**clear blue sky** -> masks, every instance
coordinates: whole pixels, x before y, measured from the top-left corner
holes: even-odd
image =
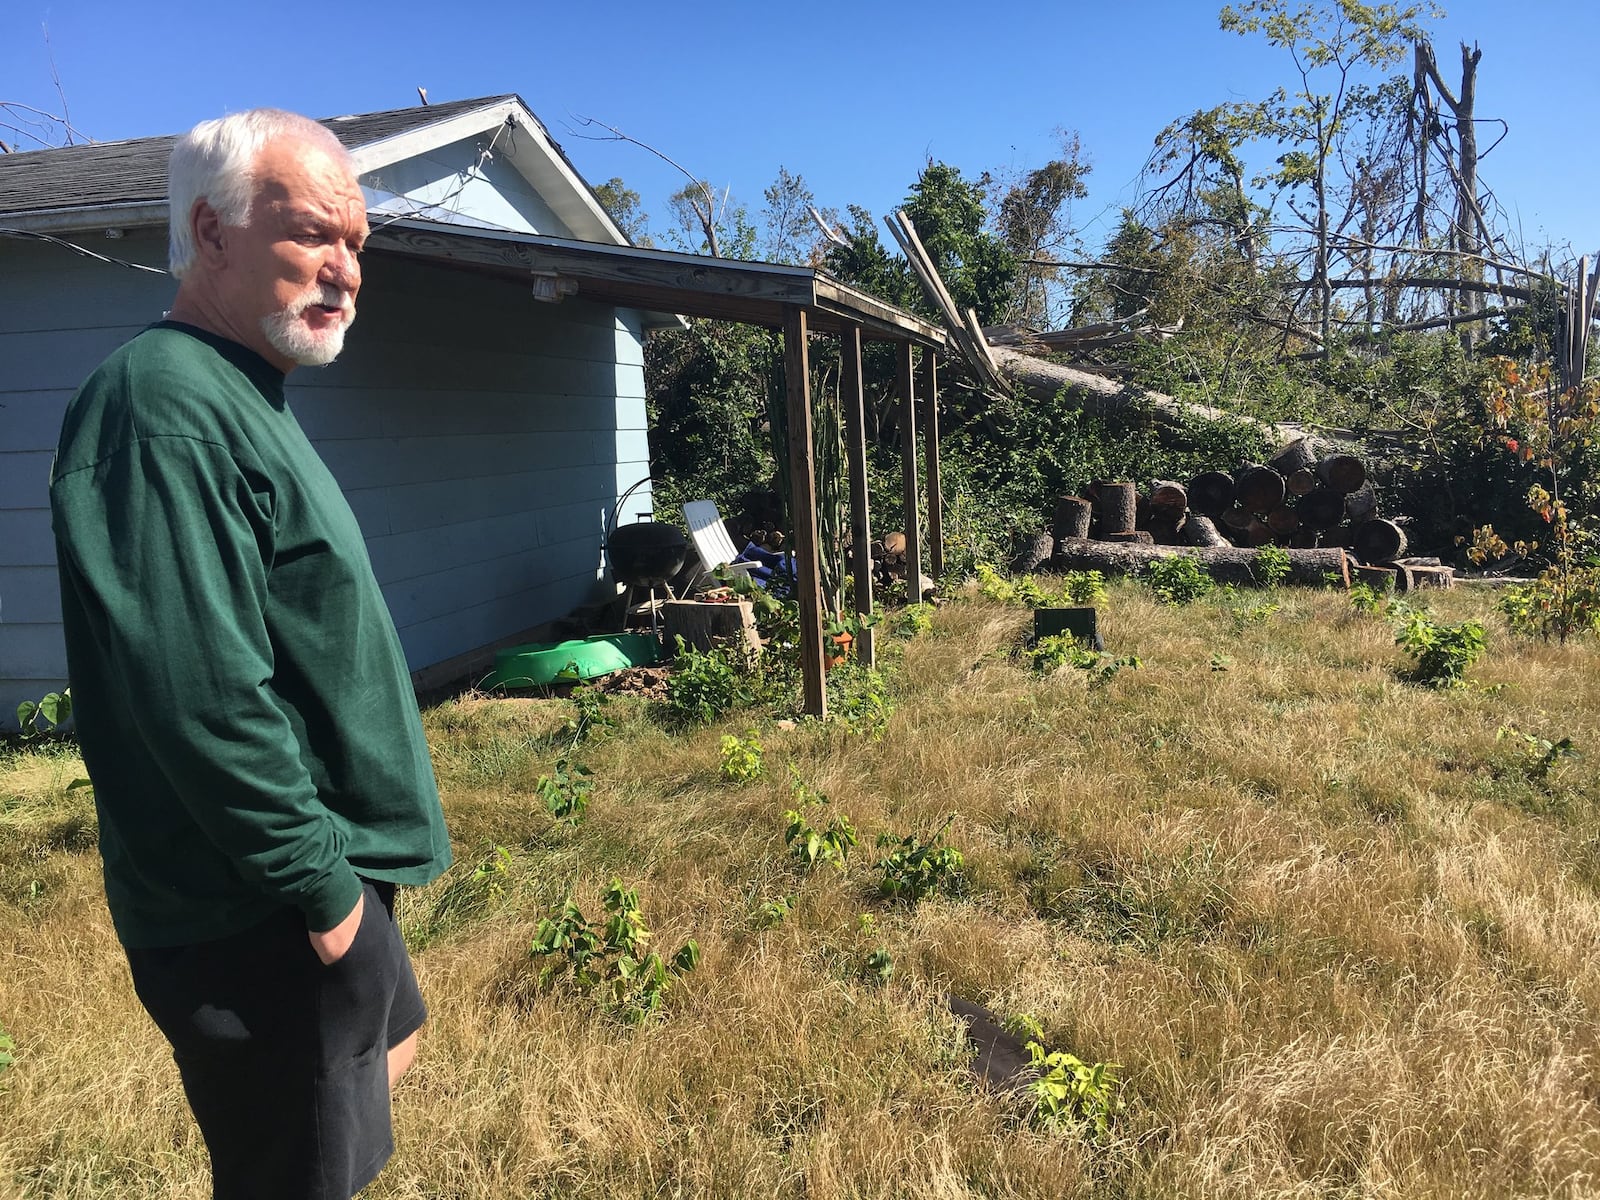
[[[203,118],[266,103],[321,116],[407,106],[423,84],[434,101],[515,91],[521,94],[592,183],[618,175],[639,192],[655,227],[667,224],[666,198],[683,179],[636,147],[584,140],[575,118],[592,116],[658,147],[760,212],[762,191],[782,166],[803,176],[822,205],[860,204],[880,215],[899,201],[929,156],[977,172],[1036,167],[1054,155],[1056,128],[1076,129],[1093,168],[1090,197],[1074,209],[1087,241],[1098,242],[1131,198],[1154,134],[1175,117],[1234,98],[1258,98],[1291,79],[1289,59],[1260,39],[1221,32],[1214,0],[979,5],[933,0],[915,6],[864,1],[793,6],[717,0],[693,4],[412,3],[302,6],[187,0],[4,0],[0,5],[0,98],[59,111],[41,26],[46,24],[73,123],[99,141],[178,131]],[[1509,121],[1511,136],[1483,162],[1482,173],[1531,245],[1549,240],[1576,253],[1600,251],[1600,159],[1592,152],[1600,87],[1600,4],[1592,0],[1445,0],[1449,16],[1431,27],[1445,77],[1459,83],[1457,42],[1477,40],[1483,48],[1477,112]]]

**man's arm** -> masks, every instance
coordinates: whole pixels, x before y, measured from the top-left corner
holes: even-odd
[[[274,656],[266,625],[268,567],[274,555],[271,485],[246,473],[222,447],[184,436],[160,436],[136,441],[101,462],[54,481],[51,498],[64,569],[92,615],[98,651],[104,655],[141,739],[196,825],[250,884],[281,902],[301,909],[325,962],[341,955],[360,918],[361,883],[345,859],[342,837],[321,803],[303,759],[294,721],[273,690]]]

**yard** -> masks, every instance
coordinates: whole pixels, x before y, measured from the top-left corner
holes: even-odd
[[[1247,592],[1168,606],[1136,584],[1114,585],[1100,613],[1110,659],[1041,675],[1018,652],[1030,610],[970,593],[939,609],[923,632],[879,630],[884,683],[855,678],[856,723],[780,725],[759,707],[683,730],[647,698],[456,699],[424,714],[459,861],[445,879],[403,898],[403,920],[433,1017],[395,1103],[398,1152],[370,1197],[1423,1197],[1590,1196],[1600,1184],[1600,792],[1589,755],[1600,753],[1600,674],[1592,641],[1550,646],[1511,635],[1477,588],[1428,595],[1441,621],[1482,620],[1490,647],[1457,689],[1412,683],[1391,622],[1332,591]],[[101,896],[92,801],[68,746],[0,750],[0,1025],[16,1044],[0,1080],[0,1178],[24,1197],[200,1197],[206,1161],[163,1041],[135,1003]],[[632,889],[663,961],[694,939],[694,969],[587,987],[529,951],[569,897],[596,928],[612,880]],[[1025,1095],[998,1095],[978,1081],[949,994],[982,1004],[1046,1049],[1114,1066],[1112,1079],[1052,1120]],[[919,850],[938,890],[885,897],[880,861]]]

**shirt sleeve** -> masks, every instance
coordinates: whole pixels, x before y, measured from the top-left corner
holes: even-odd
[[[95,612],[97,640],[140,738],[195,824],[252,886],[304,912],[309,930],[330,930],[355,907],[362,885],[345,858],[342,834],[320,801],[301,754],[294,718],[273,690],[274,652],[268,630],[269,570],[274,556],[271,482],[242,468],[224,447],[186,436],[156,436],[135,440],[101,462],[55,481],[53,488],[57,538],[73,580]]]

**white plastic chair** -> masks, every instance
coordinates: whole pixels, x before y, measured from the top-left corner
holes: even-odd
[[[705,571],[711,572],[721,568],[748,574],[762,565],[755,562],[735,562],[738,554],[714,501],[702,500],[685,503],[683,510],[691,541]]]

